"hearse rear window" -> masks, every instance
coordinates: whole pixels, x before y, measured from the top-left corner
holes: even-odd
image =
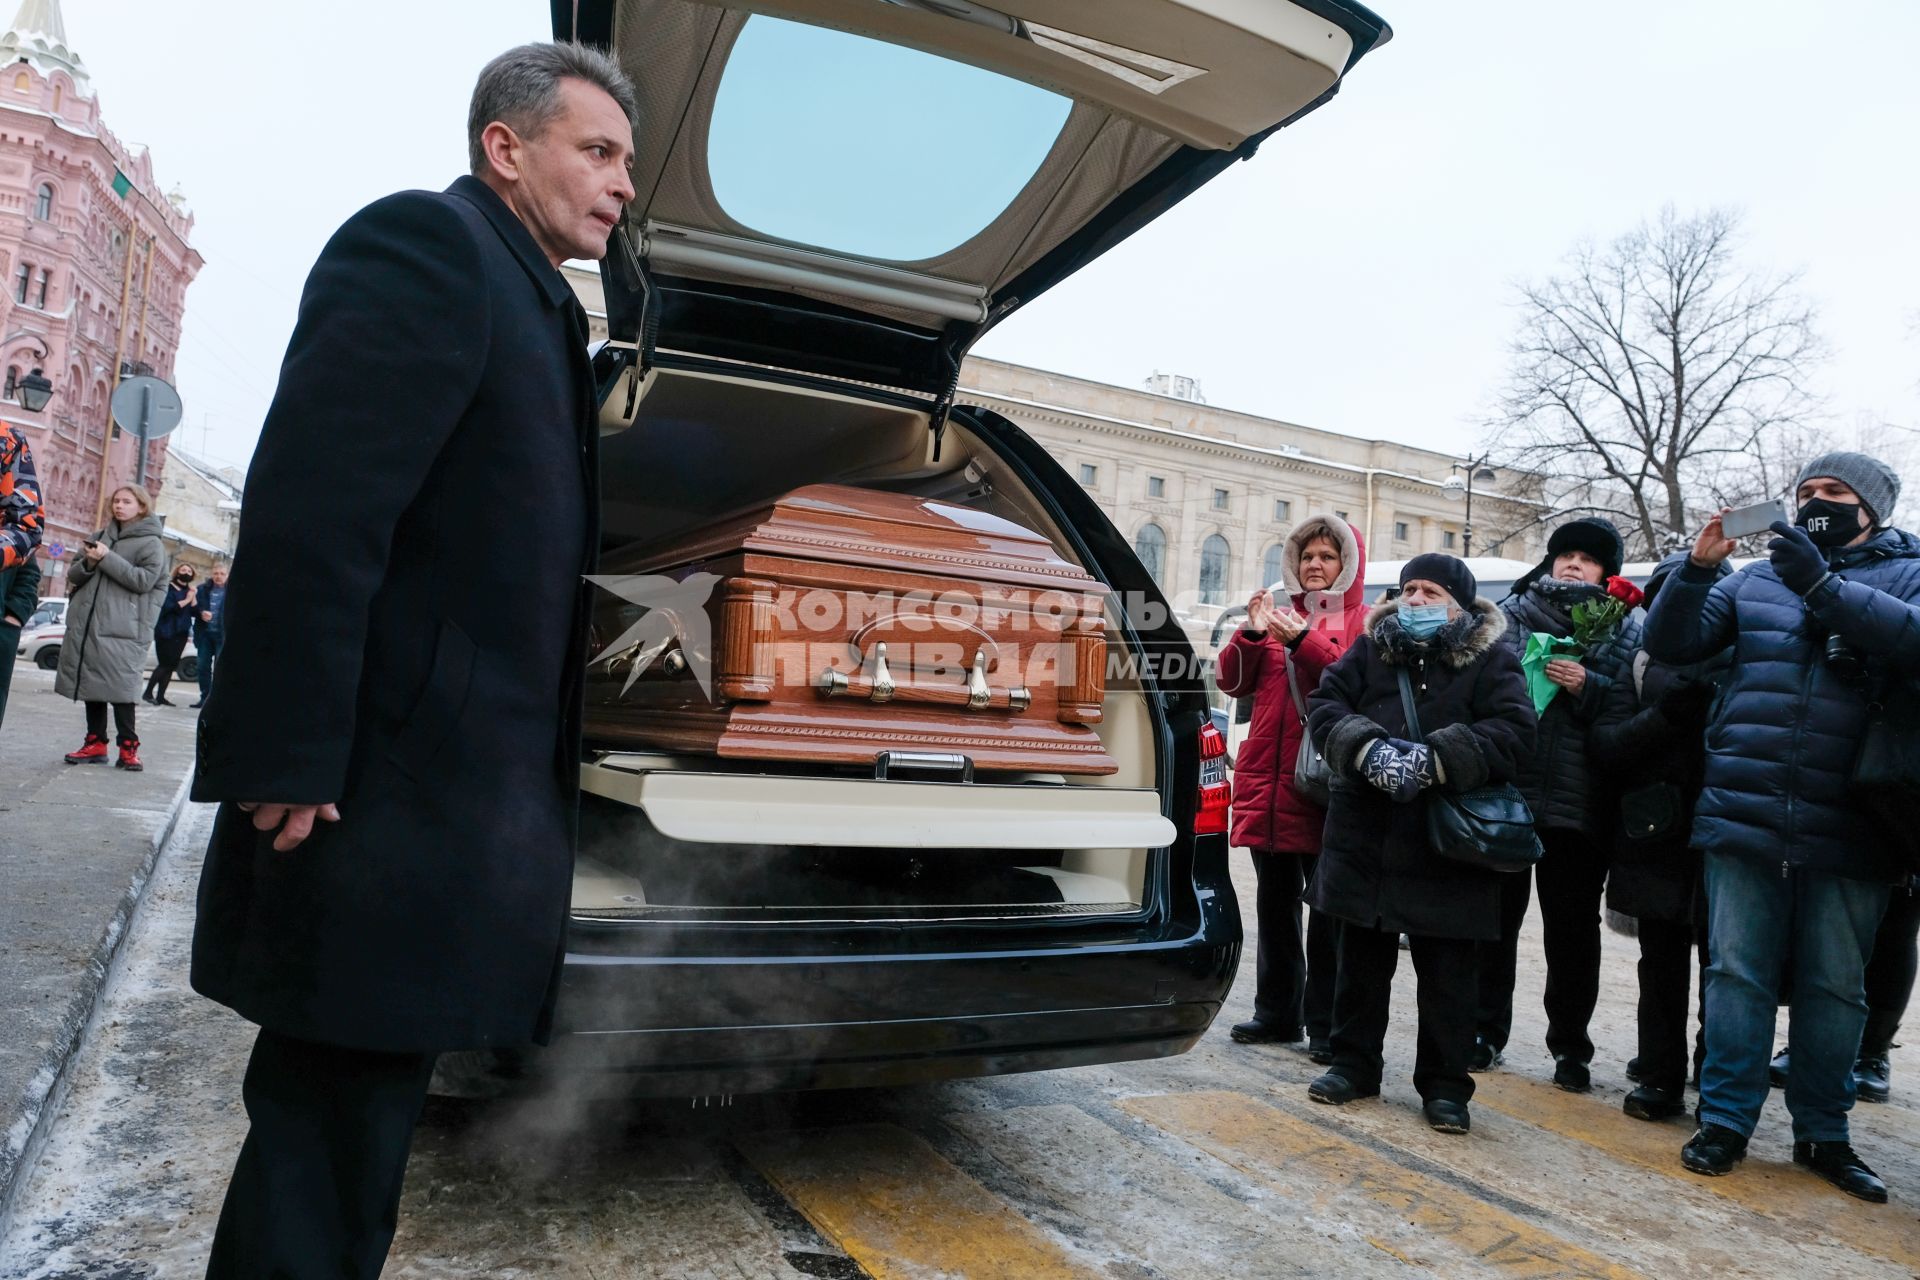
[[[907,262],[934,258],[965,243],[989,225],[1032,179],[1068,118],[1072,100],[1005,76],[907,48],[810,25],[757,15],[747,20],[732,50],[715,99],[707,151],[712,190],[728,216],[763,235],[866,258]]]

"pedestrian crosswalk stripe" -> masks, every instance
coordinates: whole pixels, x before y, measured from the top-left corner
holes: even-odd
[[[930,1277],[963,1277],[967,1280],[1098,1280],[1108,1273],[1079,1262],[996,1195],[950,1163],[921,1138],[890,1125],[876,1124],[755,1134],[737,1141],[742,1154],[811,1221],[876,1280],[926,1280]]]
[[[1633,1119],[1591,1097],[1564,1092],[1544,1082],[1503,1072],[1480,1076],[1475,1102],[1548,1131],[1591,1144],[1609,1155],[1697,1185],[1788,1226],[1920,1270],[1920,1228],[1911,1205],[1874,1205],[1848,1198],[1812,1174],[1770,1154],[1767,1137],[1758,1138],[1750,1155],[1727,1176],[1706,1177],[1688,1172],[1680,1162],[1680,1150],[1693,1129],[1681,1124],[1659,1124]],[[1776,1139],[1785,1147],[1785,1134]]]
[[[1423,1174],[1323,1127],[1241,1094],[1222,1091],[1135,1097],[1117,1104],[1132,1115],[1201,1149],[1297,1202],[1303,1213],[1363,1234],[1368,1244],[1399,1259],[1447,1275],[1479,1274],[1534,1277],[1580,1277],[1589,1280],[1627,1280],[1642,1274],[1613,1263],[1441,1179]],[[1422,1124],[1417,1113],[1406,1116],[1409,1125]]]
[[[1113,1274],[1166,1277],[1170,1280],[1238,1280],[1294,1273],[1292,1268],[1276,1269],[1275,1258],[1325,1258],[1325,1231],[1301,1220],[1293,1203],[1248,1189],[1238,1174],[1187,1145],[1122,1115],[1106,1121],[1073,1104],[1057,1104],[949,1113],[944,1122],[1045,1201],[1048,1223],[1071,1223],[1076,1246],[1096,1253]],[[1339,1264],[1342,1280],[1393,1273],[1385,1258],[1372,1271],[1358,1264],[1369,1260],[1349,1254]]]

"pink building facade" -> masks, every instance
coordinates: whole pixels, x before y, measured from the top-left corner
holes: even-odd
[[[0,418],[22,429],[34,453],[48,520],[42,553],[43,595],[65,594],[65,574],[80,541],[100,525],[105,493],[135,480],[139,466],[136,437],[110,426],[108,400],[120,376],[146,372],[172,383],[186,290],[204,263],[190,243],[193,220],[175,198],[159,194],[147,153],[133,154],[103,125],[99,104],[78,55],[67,46],[59,0],[25,0],[0,42],[0,378]],[[36,370],[53,385],[49,401],[38,412],[26,409],[19,384]],[[165,439],[149,444],[145,487],[157,495],[166,463]]]

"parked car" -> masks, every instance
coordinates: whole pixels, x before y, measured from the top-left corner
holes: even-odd
[[[33,662],[38,668],[51,671],[58,668],[60,649],[65,637],[65,621],[56,621],[23,628],[20,637],[17,656]],[[195,680],[198,675],[198,656],[193,641],[188,638],[176,671],[182,680]],[[157,655],[150,646],[148,657],[149,667],[157,660]]]
[[[690,1094],[874,1085],[1172,1055],[1194,1045],[1218,1012],[1236,970],[1242,933],[1227,867],[1225,756],[1187,638],[1127,540],[1061,465],[1010,419],[954,399],[960,360],[985,331],[1332,97],[1350,66],[1390,34],[1382,20],[1351,0],[1140,0],[1123,6],[827,0],[774,8],[677,0],[581,0],[554,8],[557,38],[609,46],[640,86],[634,202],[602,268],[610,340],[594,356],[602,397],[602,513],[608,549],[654,542],[807,484],[851,484],[915,495],[1022,524],[1114,592],[1101,744],[1121,765],[1114,776],[1003,775],[920,783],[666,752],[599,752],[585,767],[581,845],[553,1047],[543,1054],[459,1054],[442,1058],[442,1091],[489,1090],[536,1070],[568,1073],[572,1088]]]
[[[24,623],[22,630],[64,620],[67,601],[64,597],[44,597],[39,599],[33,613]]]

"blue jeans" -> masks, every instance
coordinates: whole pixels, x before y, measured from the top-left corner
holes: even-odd
[[[210,691],[214,667],[221,645],[221,633],[209,632],[196,628],[194,639],[197,655],[197,679],[201,700],[205,701]]]
[[[1768,1063],[1773,1050],[1778,994],[1791,965],[1789,1044],[1791,1062],[1786,1098],[1796,1141],[1845,1141],[1849,1136],[1847,1114],[1854,1103],[1853,1069],[1866,1018],[1864,971],[1891,887],[1708,852],[1705,858],[1711,960],[1705,986],[1706,1057],[1702,1072],[1699,1118],[1751,1136],[1768,1093]]]

